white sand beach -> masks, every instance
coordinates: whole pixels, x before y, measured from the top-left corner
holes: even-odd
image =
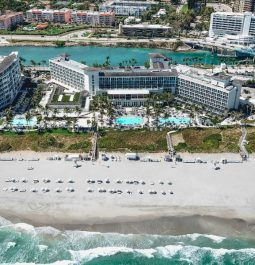
[[[100,225],[115,224],[115,227],[108,227],[108,230],[120,230],[116,224],[138,222],[148,223],[152,220],[169,217],[177,218],[197,216],[213,216],[217,218],[232,219],[239,218],[251,224],[255,223],[255,202],[254,181],[255,163],[254,159],[243,163],[220,164],[220,170],[214,170],[211,161],[225,157],[234,160],[240,160],[240,156],[233,154],[225,154],[199,155],[202,158],[208,160],[207,164],[187,163],[175,163],[163,161],[164,154],[153,155],[163,160],[159,162],[151,162],[129,161],[122,155],[118,155],[122,161],[110,161],[105,162],[100,159],[96,162],[87,161],[79,162],[80,167],[76,168],[74,162],[66,161],[51,161],[46,158],[54,154],[26,152],[12,152],[0,155],[0,158],[15,158],[17,161],[0,161],[0,216],[16,222],[24,222],[39,225],[49,225],[58,227],[77,226],[88,228],[92,230],[100,230]],[[111,194],[109,190],[122,190],[121,194]],[[193,158],[198,155],[183,154],[184,158]],[[126,181],[139,181],[139,183],[127,184]],[[27,161],[38,157],[40,161]],[[44,183],[42,179],[49,179],[50,183]],[[5,182],[14,178],[17,182]],[[47,188],[50,192],[42,192],[43,188]],[[87,183],[88,180],[94,180],[96,183]],[[105,189],[107,192],[99,192],[98,189]],[[57,183],[58,179],[62,179],[64,183]],[[67,183],[71,178],[75,183]],[[149,195],[149,191],[158,193]],[[70,193],[67,188],[75,190]],[[111,183],[105,183],[108,178]],[[34,180],[39,180],[39,183],[34,183]],[[16,191],[11,191],[11,188],[16,188]],[[22,183],[23,178],[28,182]],[[96,181],[102,180],[101,185]],[[58,154],[63,158],[65,154]],[[88,193],[89,188],[94,191]],[[31,192],[32,188],[38,192]],[[60,192],[55,192],[58,187]],[[25,161],[19,161],[22,157]]]

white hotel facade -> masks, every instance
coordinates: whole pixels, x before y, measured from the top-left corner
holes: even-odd
[[[11,104],[17,95],[22,85],[22,79],[20,67],[19,62],[18,53],[13,51],[10,55],[6,56],[0,56],[0,109],[1,109]]]
[[[210,111],[216,113],[221,113],[227,110],[233,109],[237,109],[239,105],[239,101],[241,90],[237,87],[232,85],[229,77],[223,76],[207,76],[205,75],[201,76],[194,74],[187,73],[185,74],[179,74],[178,77],[178,87],[177,85],[176,95],[186,101],[194,103],[203,106]]]
[[[101,94],[107,95],[114,105],[128,107],[136,106],[138,107],[144,105],[150,93],[158,93],[169,92],[186,101],[202,105],[209,110],[216,113],[221,113],[226,110],[237,109],[239,104],[240,88],[236,87],[232,85],[230,79],[222,76],[201,76],[195,75],[191,76],[190,73],[178,73],[176,69],[172,69],[168,68],[167,64],[162,63],[163,58],[156,56],[153,60],[152,68],[148,69],[141,67],[117,68],[110,68],[106,69],[89,67],[66,58],[61,57],[50,60],[50,66],[52,81],[68,89],[79,91],[87,90],[91,98],[96,95]],[[159,57],[158,63],[154,60]]]
[[[209,31],[209,37],[214,38],[223,37],[229,42],[237,44],[248,44],[255,43],[255,17],[253,13],[249,12],[240,13],[226,12],[216,12],[211,14],[210,26]]]

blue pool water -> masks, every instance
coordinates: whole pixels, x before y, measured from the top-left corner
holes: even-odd
[[[128,116],[126,117],[122,117],[116,118],[115,122],[117,123],[115,124],[122,125],[141,125],[143,122],[143,118],[138,116]]]
[[[36,117],[32,117],[28,122],[25,118],[14,118],[12,122],[12,125],[15,126],[30,126],[32,127],[36,125],[37,123],[37,119]]]
[[[169,123],[173,123],[177,125],[182,124],[189,124],[191,121],[191,119],[187,117],[181,117],[179,118],[175,117],[171,117],[167,118],[160,118],[159,120],[161,125],[162,124]]]

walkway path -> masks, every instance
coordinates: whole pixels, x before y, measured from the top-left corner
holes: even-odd
[[[176,153],[176,151],[174,149],[172,139],[171,133],[175,132],[176,131],[171,131],[169,132],[168,132],[166,137],[167,141],[167,143],[168,151],[172,159],[175,155]]]
[[[245,146],[246,144],[247,131],[244,125],[241,125],[241,128],[242,134],[239,141],[240,153],[241,156],[243,161],[246,161],[247,160],[249,156],[248,151],[247,151]]]
[[[96,131],[93,135],[92,144],[92,161],[96,161],[98,157],[98,148],[97,143],[98,135]]]

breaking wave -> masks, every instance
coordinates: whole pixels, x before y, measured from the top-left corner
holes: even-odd
[[[13,224],[7,220],[0,219],[1,224],[0,229],[0,264],[49,264],[53,265],[86,264],[92,265],[115,264],[144,264],[148,265],[157,264],[255,264],[255,243],[243,240],[213,235],[201,234],[191,234],[174,236],[164,235],[129,234],[107,233],[80,231],[61,231],[51,227],[34,227],[31,225],[22,223],[18,224]]]

